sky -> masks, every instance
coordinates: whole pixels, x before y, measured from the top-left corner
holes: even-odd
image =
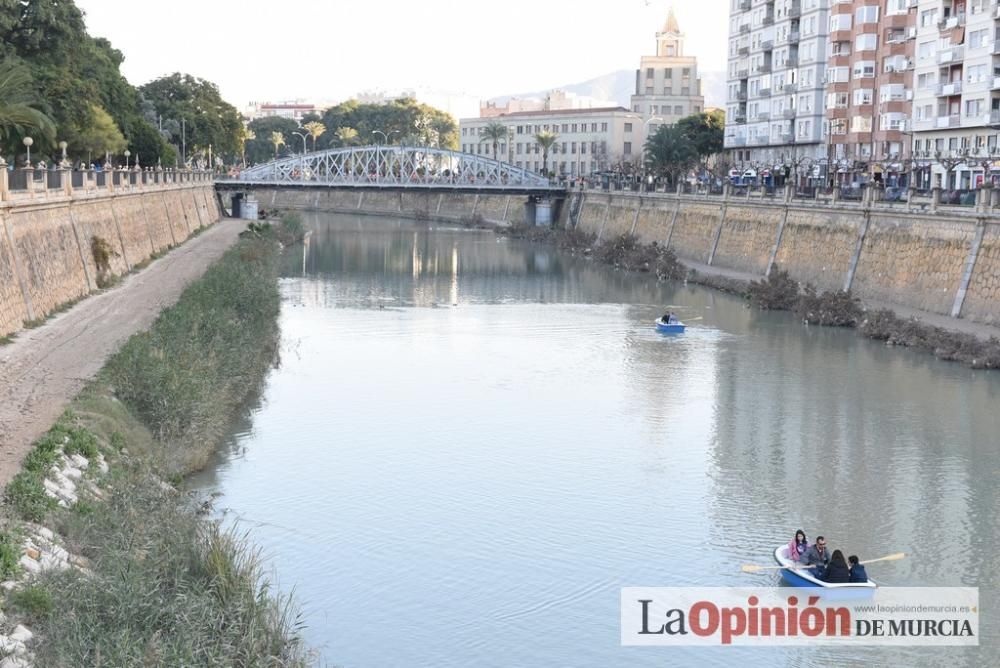
[[[361,0],[298,0],[288,4],[255,0],[171,0],[167,2],[104,0],[75,0],[85,12],[90,34],[108,38],[125,56],[122,72],[135,86],[179,70],[217,83],[224,98],[241,110],[253,101],[303,100],[335,103],[365,91],[397,92],[413,88],[457,116],[474,114],[479,99],[576,83],[622,69],[637,69],[641,55],[655,54],[655,33],[665,24],[668,0],[508,0],[498,3],[452,0]],[[686,34],[686,54],[698,56],[700,69],[708,71],[725,69],[728,10],[727,0],[678,0],[673,4],[681,28]]]

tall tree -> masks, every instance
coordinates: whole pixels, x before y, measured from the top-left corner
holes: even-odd
[[[482,134],[480,137],[480,143],[485,142],[491,143],[493,151],[494,160],[498,160],[498,148],[500,143],[508,141],[508,129],[503,123],[496,121],[492,121],[483,128]]]
[[[349,146],[358,138],[358,132],[354,128],[348,127],[341,127],[336,130],[335,135],[341,146]]]
[[[412,144],[454,149],[458,144],[457,124],[451,116],[437,109],[410,99],[401,99],[385,104],[363,104],[353,99],[330,108],[324,112],[322,122],[328,128],[354,128],[362,144],[374,141],[374,133],[383,132],[390,138],[389,142],[402,141]],[[335,135],[327,135],[318,143],[321,148],[333,147],[338,141]]]
[[[274,155],[276,159],[278,157],[278,153],[279,147],[285,145],[285,140],[284,136],[281,132],[275,131],[271,133],[271,142],[274,146]]]
[[[534,135],[535,142],[542,149],[543,155],[543,172],[548,176],[547,161],[549,152],[555,144],[558,139],[558,135],[549,131],[543,131]]]
[[[316,151],[316,140],[326,132],[326,127],[322,122],[316,121],[309,121],[302,126],[309,134],[312,138],[313,142],[313,150]]]
[[[692,144],[699,157],[705,157],[722,152],[724,143],[725,112],[720,109],[691,115],[680,119],[675,125]]]
[[[299,127],[292,119],[274,116],[256,119],[248,124],[247,129],[253,136],[248,136],[244,145],[244,150],[247,163],[252,165],[269,161],[275,157],[271,138],[272,132],[278,132],[287,137]],[[278,158],[282,155],[280,149]]]
[[[190,153],[207,150],[210,145],[215,155],[227,155],[233,159],[240,154],[240,135],[242,124],[239,113],[233,106],[223,100],[216,85],[208,81],[184,74],[175,73],[144,85],[140,89],[144,97],[154,105],[158,114],[183,124],[184,139]],[[182,137],[174,134],[171,142],[180,145]]]
[[[697,164],[699,155],[693,143],[678,126],[664,126],[660,127],[648,140],[645,147],[647,168],[659,175],[668,177],[672,185],[677,183],[678,176],[686,173]]]

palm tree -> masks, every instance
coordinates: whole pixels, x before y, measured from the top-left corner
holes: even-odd
[[[334,134],[344,147],[349,144],[358,136],[358,132],[354,128],[348,127],[338,127]]]
[[[543,173],[548,174],[547,165],[547,160],[549,151],[555,144],[558,139],[558,135],[549,131],[543,131],[534,135],[535,142],[542,148],[543,154]]]
[[[276,131],[272,131],[271,136],[271,142],[275,148],[275,158],[278,158],[278,153],[279,147],[285,145],[285,139],[283,133]]]
[[[498,160],[498,146],[501,141],[506,141],[508,137],[508,130],[504,124],[493,120],[484,127],[480,139],[480,143],[486,141],[492,143],[494,160]]]
[[[0,144],[7,144],[14,137],[26,134],[30,130],[36,130],[49,139],[53,139],[55,132],[55,124],[48,116],[37,108],[40,104],[40,99],[35,93],[34,83],[30,74],[26,67],[8,58],[0,63]]]
[[[257,139],[255,132],[247,127],[245,127],[241,130],[240,137],[240,142],[242,158],[242,164],[245,169],[246,166],[246,142]]]
[[[303,127],[313,139],[313,150],[316,151],[316,140],[326,132],[326,126],[322,123],[318,121],[311,121],[311,122],[304,124]]]

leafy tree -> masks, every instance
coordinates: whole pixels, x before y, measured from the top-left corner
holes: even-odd
[[[54,122],[40,109],[41,101],[35,90],[28,68],[9,57],[0,63],[0,145],[3,149],[14,148],[22,137],[31,132],[51,138],[55,131]]]
[[[186,74],[175,73],[141,86],[140,91],[154,106],[159,115],[184,123],[184,134],[190,153],[205,151],[211,146],[216,155],[227,155],[233,158],[241,154],[240,135],[242,124],[239,113],[234,107],[222,99],[215,84]],[[171,142],[180,145],[182,137],[174,134]]]
[[[316,140],[326,132],[326,127],[322,122],[316,121],[309,121],[302,126],[309,134],[312,138],[313,142],[313,150],[316,151]]]
[[[492,121],[483,128],[483,132],[480,138],[480,143],[484,142],[488,142],[492,144],[494,161],[498,159],[498,147],[500,143],[508,141],[508,129],[503,123],[496,121]]]
[[[656,174],[669,177],[670,183],[675,184],[679,175],[686,173],[697,163],[699,155],[693,143],[680,127],[676,126],[665,126],[660,127],[647,141],[645,148],[647,167]]]
[[[360,143],[371,143],[375,131],[383,132],[389,137],[388,142],[401,142],[444,148],[455,148],[458,144],[457,124],[451,116],[439,110],[411,99],[401,99],[385,104],[364,104],[352,99],[324,111],[322,122],[328,128],[351,128],[355,130]],[[328,148],[344,142],[334,135],[328,135],[318,142],[319,148]]]
[[[549,131],[543,131],[534,135],[535,142],[541,147],[543,154],[543,173],[548,174],[547,161],[550,149],[553,147],[558,139],[558,135]]]
[[[88,162],[92,161],[93,156],[102,156],[106,153],[119,154],[125,150],[128,144],[114,120],[103,108],[93,105],[91,111],[93,120],[86,127],[79,129],[78,134],[67,136],[67,141],[81,151],[86,153]],[[138,155],[139,151],[132,151]]]
[[[699,157],[704,157],[720,153],[723,151],[724,140],[725,114],[723,110],[715,110],[691,115],[678,120],[675,125],[692,144]]]

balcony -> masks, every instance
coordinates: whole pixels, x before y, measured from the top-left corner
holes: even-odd
[[[766,26],[773,25],[774,21],[774,14],[769,12],[765,14],[762,20],[762,25]]]
[[[797,3],[790,6],[787,10],[785,19],[786,18],[792,19],[801,17],[801,5]]]
[[[774,44],[774,39],[768,39],[762,41],[760,45],[763,50],[766,51],[773,50]]]
[[[993,78],[993,81],[991,86],[991,90],[1000,90],[1000,76]]]
[[[955,81],[953,82],[938,85],[936,95],[939,97],[947,97],[961,94],[962,90],[962,81]]]
[[[781,88],[781,92],[786,94],[789,93],[793,93],[797,91],[797,83],[785,83]]]
[[[758,97],[767,98],[771,96],[771,88],[760,88],[757,93]]]
[[[1000,19],[1000,6],[997,6],[994,11],[993,15],[994,19]]]
[[[733,117],[733,123],[738,124],[746,124],[746,112],[737,112]]]
[[[788,144],[794,143],[794,135],[790,132],[783,132],[780,136],[781,142]]]
[[[754,137],[754,143],[761,145],[765,145],[769,143],[769,139],[768,135],[758,135]]]
[[[738,6],[739,10],[746,11],[750,10],[751,6],[751,0],[741,0]]]
[[[786,41],[789,44],[798,44],[800,40],[800,33],[797,31],[792,31],[787,34]]]
[[[770,112],[758,112],[756,116],[755,121],[766,121],[770,120]]]
[[[1000,110],[991,110],[989,117],[989,124],[994,125],[1000,124]]]
[[[761,63],[756,67],[756,72],[762,74],[769,73],[772,71],[772,67],[770,63]]]
[[[748,45],[744,45],[739,47],[737,51],[739,56],[745,56],[749,54],[750,49]]]
[[[798,67],[799,60],[797,56],[788,56],[784,62],[783,67],[789,69]]]
[[[939,116],[936,120],[935,127],[939,129],[954,128],[961,126],[961,117],[958,113],[946,116]]]
[[[966,16],[964,13],[956,16],[948,17],[940,21],[938,25],[939,30],[948,30],[963,26],[966,24]]]
[[[749,34],[751,29],[749,23],[744,23],[739,26],[739,33],[742,34]]]
[[[957,45],[951,45],[945,50],[939,51],[937,60],[938,64],[945,64],[959,62],[962,60],[964,53],[964,47]]]
[[[747,79],[749,74],[749,70],[746,68],[741,69],[737,70],[737,78],[740,79]]]
[[[993,43],[993,46],[991,52],[994,55],[1000,55],[1000,40],[998,40]]]
[[[782,117],[787,120],[793,120],[796,116],[796,110],[792,108],[785,108],[782,113]]]
[[[725,138],[725,146],[730,147],[740,147],[746,145],[746,137],[740,136],[730,136]]]

